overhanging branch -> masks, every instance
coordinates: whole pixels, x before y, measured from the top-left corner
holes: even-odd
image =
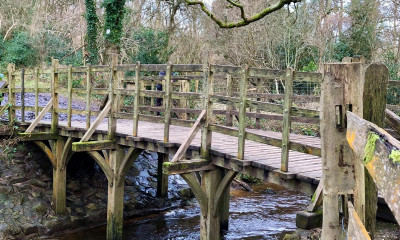
[[[271,6],[264,9],[258,13],[248,18],[246,16],[243,5],[240,4],[231,0],[225,0],[232,5],[240,9],[242,21],[232,22],[224,22],[220,19],[208,9],[204,2],[200,0],[183,0],[189,5],[199,5],[202,11],[208,15],[213,21],[217,23],[219,27],[224,28],[233,28],[245,26],[251,23],[259,20],[291,3],[297,3],[302,1],[300,0],[279,0],[279,2]]]

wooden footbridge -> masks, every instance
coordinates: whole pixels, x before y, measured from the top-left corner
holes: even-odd
[[[192,189],[200,205],[201,211],[201,239],[219,239],[221,229],[227,229],[229,216],[229,185],[238,172],[311,193],[322,179],[312,210],[324,199],[324,239],[335,239],[340,234],[338,200],[342,194],[348,200],[354,193],[354,204],[357,212],[353,212],[351,207],[347,208],[350,215],[349,226],[356,230],[360,229],[365,221],[365,199],[361,184],[365,177],[357,175],[364,167],[359,160],[366,142],[364,130],[369,128],[378,133],[374,140],[395,152],[388,152],[387,159],[394,159],[389,163],[393,190],[386,187],[376,175],[388,167],[383,157],[372,157],[367,168],[375,168],[372,177],[399,221],[399,193],[400,175],[398,155],[399,143],[386,132],[359,118],[363,102],[386,97],[386,90],[372,97],[364,93],[387,88],[388,80],[387,69],[380,65],[367,65],[360,63],[327,64],[325,74],[274,70],[244,67],[222,66],[208,63],[196,65],[142,65],[138,63],[131,65],[119,65],[115,56],[110,66],[90,66],[82,67],[60,66],[55,59],[50,68],[22,69],[17,71],[13,65],[8,66],[8,88],[0,89],[7,97],[0,110],[0,114],[8,116],[10,126],[19,125],[21,132],[16,135],[23,141],[32,141],[44,151],[53,165],[53,200],[55,213],[66,214],[66,167],[74,152],[87,152],[99,165],[108,179],[107,239],[122,239],[124,179],[127,172],[139,154],[144,150],[159,152],[159,163],[157,195],[166,198],[168,187],[167,174],[180,174]],[[320,120],[320,111],[297,107],[298,101],[311,100],[318,101],[322,83],[321,127],[322,139],[290,133],[292,121],[318,124]],[[282,121],[282,133],[267,131],[259,129],[266,119]],[[398,116],[387,110],[388,123],[398,132]],[[315,95],[299,95],[295,86],[308,86]],[[383,148],[367,146],[369,156],[386,153]],[[358,86],[365,86],[365,79],[382,82],[360,90]],[[96,108],[101,98],[108,95],[101,109]],[[385,110],[385,100],[378,100],[381,105],[373,107]],[[156,84],[163,87],[161,91],[155,91]],[[30,93],[34,98],[33,102],[27,102]],[[43,99],[48,99],[44,107],[40,103]],[[362,221],[352,221],[360,215]],[[350,146],[346,141],[346,127]],[[382,111],[376,114],[383,118]]]

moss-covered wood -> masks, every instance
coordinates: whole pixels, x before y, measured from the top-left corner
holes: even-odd
[[[81,152],[94,151],[103,150],[116,149],[117,147],[117,145],[115,141],[111,140],[104,140],[102,141],[98,141],[80,142],[76,142],[72,144],[72,151],[77,152]]]
[[[209,170],[213,169],[213,165],[210,162],[203,159],[192,159],[190,160],[184,160],[177,162],[164,162],[163,165],[163,173],[169,175],[182,174],[201,171],[205,170]]]

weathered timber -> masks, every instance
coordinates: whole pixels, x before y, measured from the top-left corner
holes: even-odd
[[[81,139],[80,142],[84,142],[88,141],[94,132],[100,124],[102,121],[107,115],[111,109],[111,101],[109,101],[105,106],[104,108],[93,123],[93,125],[89,128],[85,134]]]
[[[18,133],[18,139],[21,141],[38,141],[51,140],[55,140],[59,138],[59,137],[58,133],[46,132],[26,132],[24,133]]]
[[[205,121],[202,126],[201,139],[201,148],[200,153],[202,158],[209,161],[210,153],[209,151],[211,147],[212,136],[212,132],[209,128],[210,123],[212,114],[212,104],[210,96],[213,92],[213,77],[214,73],[211,69],[209,56],[206,56],[205,61],[203,72],[204,77],[203,80],[203,89],[202,110],[206,110],[206,114]]]
[[[93,158],[100,167],[106,176],[108,181],[111,182],[114,177],[114,172],[112,168],[110,166],[110,162],[105,159],[99,152],[95,151],[88,151],[87,153]],[[72,146],[73,148],[73,145]]]
[[[9,118],[9,122],[12,124],[14,122],[15,116],[15,111],[13,108],[15,105],[15,93],[14,95],[13,90],[15,87],[15,77],[13,74],[13,73],[15,70],[15,65],[13,64],[8,64],[7,68],[8,76],[8,84],[9,84],[8,88],[9,92],[8,97],[8,103],[10,104],[9,115],[8,113]]]
[[[345,139],[345,110],[347,105],[352,104],[354,111],[363,106],[352,99],[353,95],[348,90],[359,89],[361,79],[362,66],[359,64],[325,64],[324,79],[322,85],[323,90],[321,98],[321,134],[322,144],[321,155],[322,159],[323,205],[323,216],[322,239],[339,239],[341,232],[341,228],[339,222],[339,211],[338,194],[349,194],[353,193],[354,183],[353,160],[351,157],[351,151]]]
[[[385,122],[393,128],[396,132],[400,134],[400,117],[388,109],[386,109],[385,112],[386,120]]]
[[[240,82],[240,97],[239,112],[239,116],[238,137],[238,154],[237,158],[241,160],[244,158],[245,142],[245,134],[246,134],[245,130],[247,121],[246,120],[246,110],[247,106],[246,99],[247,92],[248,78],[249,72],[249,68],[246,64],[246,66],[242,67],[241,74],[242,74]]]
[[[53,59],[52,61],[51,80],[51,91],[53,104],[51,122],[51,131],[53,132],[57,132],[58,124],[58,115],[57,110],[59,106],[58,95],[55,90],[58,88],[59,79],[59,75],[57,71],[57,69],[59,66],[59,62],[57,59]]]
[[[194,172],[197,172],[207,170],[212,170],[214,167],[210,161],[207,161],[203,159],[193,159],[189,160],[182,160],[178,162],[164,162],[163,165],[163,173],[168,175],[183,174]]]
[[[139,84],[140,78],[140,66],[141,68],[140,62],[137,62],[135,66],[135,90],[134,88],[135,93],[134,98],[134,107],[133,112],[134,110],[133,117],[133,131],[132,135],[135,137],[137,136],[138,130],[139,111],[139,100],[140,88]]]
[[[195,137],[198,132],[201,128],[201,123],[203,123],[206,114],[206,110],[202,110],[201,114],[200,114],[195,123],[191,129],[186,139],[182,144],[172,159],[171,162],[176,162],[180,160],[184,155],[186,151]]]
[[[21,121],[24,122],[25,122],[25,70],[23,67],[21,70]]]
[[[164,120],[164,142],[168,142],[169,140],[170,129],[171,119],[171,113],[170,109],[172,104],[171,100],[171,96],[172,88],[171,83],[172,69],[172,65],[173,64],[169,63],[167,65],[166,72],[165,89],[165,93],[163,101],[164,107],[165,105]]]
[[[92,88],[91,84],[92,72],[91,65],[89,64],[87,64],[86,81],[86,109],[87,113],[86,116],[86,128],[90,129],[91,106],[91,88]]]
[[[97,141],[81,142],[77,142],[73,143],[72,147],[72,151],[77,152],[81,152],[94,151],[112,149],[116,149],[117,147],[117,145],[115,141],[111,140],[105,140],[101,141]]]
[[[72,115],[72,68],[71,64],[68,68],[68,72],[67,76],[68,80],[67,84],[68,92],[68,103],[67,120],[67,126],[70,127],[71,127]]]
[[[320,206],[322,205],[323,195],[323,184],[324,183],[320,182],[312,198],[311,202],[307,208],[308,213],[309,212],[313,212],[317,211]]]
[[[289,68],[286,72],[285,85],[285,95],[283,115],[282,141],[282,145],[281,166],[281,170],[282,172],[286,172],[288,171],[289,163],[289,140],[291,128],[291,116],[290,118],[292,106],[293,85],[293,81],[294,73],[293,69]]]
[[[2,108],[1,106],[0,112],[0,116],[2,116],[6,110],[7,110],[11,107],[10,106],[8,103],[8,101]]]
[[[28,133],[32,132],[39,123],[43,118],[45,115],[50,109],[53,105],[54,102],[52,97],[43,109],[37,116],[27,129],[25,132]]]
[[[108,118],[109,123],[108,124],[108,139],[112,140],[115,138],[115,134],[117,126],[117,120],[114,115],[115,112],[116,114],[115,94],[114,95],[115,84],[117,72],[118,54],[112,55],[111,71],[111,75],[109,85],[109,93],[108,97],[109,101],[111,104],[110,114]]]
[[[392,136],[376,125],[365,120],[350,112],[347,112],[347,121],[348,125],[347,132],[347,140],[350,146],[353,150],[359,162],[365,166],[376,184],[381,195],[385,200],[395,217],[398,223],[400,223],[400,207],[398,203],[400,200],[400,189],[398,185],[400,181],[400,142],[392,137]]]
[[[157,189],[156,196],[159,197],[164,198],[168,197],[168,175],[163,173],[163,165],[164,163],[169,161],[169,154],[162,153],[158,152],[157,167]]]
[[[390,82],[389,80],[389,86],[392,87],[400,87],[400,81],[391,80]]]
[[[126,153],[125,154],[117,173],[116,172],[117,182],[116,180],[117,185],[121,185],[124,184],[124,181],[127,173],[134,162],[137,158],[142,152],[144,150],[138,148],[130,147]]]
[[[53,169],[55,169],[57,165],[57,159],[56,157],[48,146],[44,143],[40,141],[34,141],[35,144],[43,151],[50,161],[52,163]]]
[[[352,203],[349,200],[348,204],[349,208],[349,220],[347,234],[347,239],[350,240],[371,240],[371,239],[367,231],[357,213],[354,208]]]
[[[233,121],[232,114],[233,107],[231,105],[227,105],[226,108],[226,120],[225,125],[229,127],[232,126]],[[233,91],[233,87],[232,76],[229,74],[226,75],[227,83],[227,96],[232,96]]]
[[[389,70],[382,64],[370,64],[365,71],[365,80],[363,94],[363,113],[362,117],[366,120],[371,122],[381,127],[385,127],[385,114],[388,84],[389,78]],[[378,190],[372,178],[366,169],[364,168],[365,194],[365,220],[364,224],[371,237],[374,238],[376,226],[376,218],[378,199]]]

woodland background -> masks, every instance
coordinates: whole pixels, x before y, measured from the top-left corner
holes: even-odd
[[[240,65],[247,64],[251,66],[278,69],[290,67],[300,71],[321,71],[324,63],[341,61],[344,56],[363,55],[368,62],[383,62],[388,66],[392,80],[400,80],[400,0],[303,0],[299,3],[289,5],[256,22],[240,28],[222,29],[196,6],[189,6],[182,0],[4,0],[0,0],[0,72],[5,72],[8,63],[15,63],[18,67],[25,66],[49,65],[52,58],[60,59],[61,64],[83,65],[88,63],[95,64],[106,64],[109,60],[108,56],[110,52],[118,52],[122,63],[130,63],[138,61],[144,63],[202,63],[204,50],[210,50],[216,54],[218,64]],[[229,22],[239,19],[240,11],[225,0],[205,1],[219,18]],[[277,0],[239,0],[248,13],[257,12]],[[389,104],[400,104],[399,89],[391,89]]]

